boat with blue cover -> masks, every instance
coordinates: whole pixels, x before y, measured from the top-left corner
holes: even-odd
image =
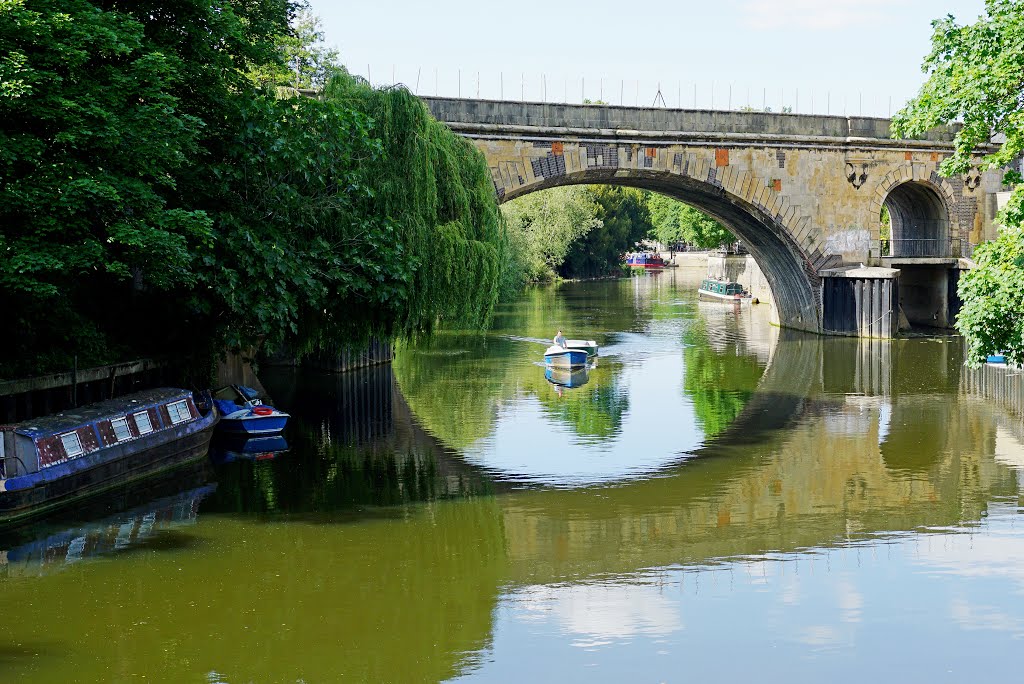
[[[546,350],[544,356],[544,362],[546,366],[558,368],[574,368],[585,367],[587,362],[587,352],[582,349],[572,349],[557,345],[553,345]]]
[[[628,254],[626,260],[626,265],[633,268],[642,268],[646,270],[656,270],[665,269],[668,265],[663,258],[659,254],[651,252],[641,252]]]
[[[218,414],[208,401],[196,400],[190,391],[176,388],[161,388],[141,392],[17,424],[0,426],[0,525],[30,519],[119,486],[205,458]]]
[[[290,415],[264,403],[256,389],[241,385],[231,385],[218,389],[213,396],[215,405],[222,415],[219,431],[243,433],[253,435],[280,433],[284,428]]]

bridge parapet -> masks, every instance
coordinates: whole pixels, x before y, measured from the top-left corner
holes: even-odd
[[[483,132],[496,128],[508,132],[517,128],[574,130],[581,133],[602,134],[612,133],[645,135],[698,133],[708,136],[788,136],[809,141],[816,138],[832,139],[832,143],[871,140],[886,146],[934,147],[934,143],[950,143],[957,130],[951,126],[933,129],[923,140],[895,141],[891,139],[890,120],[881,118],[759,112],[626,107],[622,106],[558,104],[424,97],[424,101],[435,117],[457,130]]]

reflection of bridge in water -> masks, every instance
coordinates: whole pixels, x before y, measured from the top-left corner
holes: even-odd
[[[246,487],[272,481],[276,505],[298,516],[287,520],[249,515],[248,503],[227,497],[239,483],[218,477],[218,490],[196,510],[178,503],[101,520],[91,531],[75,524],[24,554],[37,564],[8,564],[15,572],[36,573],[44,556],[60,566],[82,549],[117,547],[118,537],[141,539],[143,548],[195,549],[195,554],[155,554],[144,563],[100,564],[18,586],[28,597],[5,607],[12,624],[25,625],[72,653],[84,634],[121,633],[126,638],[89,641],[78,678],[101,680],[115,661],[127,672],[152,672],[156,661],[165,679],[195,678],[187,663],[215,664],[225,681],[293,678],[299,671],[309,681],[442,681],[466,673],[497,640],[494,628],[502,598],[524,588],[538,598],[553,597],[567,586],[582,592],[589,608],[597,600],[579,580],[599,577],[606,588],[615,575],[668,567],[700,569],[724,559],[773,560],[776,552],[828,549],[869,535],[977,524],[992,501],[1020,492],[1011,463],[1024,463],[1024,450],[1008,429],[999,427],[985,404],[957,397],[958,348],[925,341],[870,348],[862,342],[781,334],[756,392],[730,427],[649,479],[573,490],[517,490],[468,463],[426,431],[409,409],[388,368],[302,381],[309,393],[287,394],[267,374],[274,398],[297,416],[294,452],[257,465],[263,476]],[[408,462],[435,478],[432,494],[400,499],[400,504],[427,499],[428,505],[392,506],[311,520],[304,514],[315,507],[340,505],[325,494],[341,480],[357,495],[365,461],[391,462],[400,489]],[[156,614],[161,621],[140,637],[132,630]],[[16,676],[38,663],[27,661],[4,666]],[[190,598],[185,606],[167,586],[186,587]],[[255,613],[274,633],[252,629]],[[489,488],[501,491],[496,496],[473,496]],[[622,600],[635,601],[638,593],[625,591]]]
[[[941,341],[892,342],[819,337],[782,331],[755,393],[734,422],[719,435],[679,457],[654,477],[600,487],[528,491],[495,481],[514,582],[541,583],[557,578],[632,571],[675,564],[701,564],[718,559],[833,545],[872,535],[977,523],[993,498],[1017,494],[1016,473],[993,458],[994,423],[986,406],[958,400],[959,346]],[[441,471],[462,477],[487,478],[495,474],[468,464],[421,430],[397,390],[394,415],[424,437],[421,446],[433,450]]]
[[[620,571],[833,544],[853,536],[979,521],[992,497],[1016,492],[1014,473],[993,458],[994,426],[986,405],[957,399],[958,346],[936,342],[899,343],[831,338],[773,331],[769,341],[757,341],[745,352],[763,356],[765,343],[772,353],[756,390],[731,425],[696,449],[679,454],[652,477],[573,490],[525,489],[516,473],[498,473],[470,463],[422,427],[398,387],[390,367],[367,368],[339,375],[296,377],[268,375],[277,401],[302,418],[329,465],[341,458],[353,464],[339,477],[350,480],[338,499],[305,500],[310,490],[287,480],[310,466],[296,467],[292,455],[262,466],[279,469],[272,498],[283,512],[329,512],[332,506],[455,498],[497,492],[508,557],[534,583],[536,569],[568,563],[579,573]],[[124,521],[103,518],[89,530],[77,527],[36,541],[6,544],[8,549],[23,548],[20,558],[52,559],[61,553],[106,553],[122,536]],[[229,495],[254,484],[220,474],[226,496],[214,495],[212,510],[266,510],[267,504]],[[394,486],[394,493],[362,502],[350,479],[366,476],[376,488]],[[252,476],[256,464],[242,464],[236,472]],[[161,518],[155,507],[136,516]]]

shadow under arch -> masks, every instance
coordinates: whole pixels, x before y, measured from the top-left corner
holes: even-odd
[[[928,257],[951,256],[948,252],[951,236],[950,208],[953,199],[946,196],[945,188],[933,184],[925,180],[908,180],[891,188],[882,204],[889,210],[892,232],[891,257]]]
[[[503,197],[502,202],[537,191],[565,185],[615,185],[657,192],[694,206],[725,224],[746,246],[765,276],[773,295],[779,326],[817,333],[821,332],[820,278],[812,265],[812,261],[794,237],[778,220],[742,198],[728,192],[721,186],[666,171],[631,169],[628,176],[619,174],[613,169],[589,169],[540,180]]]

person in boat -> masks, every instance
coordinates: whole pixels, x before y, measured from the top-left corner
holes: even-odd
[[[556,335],[553,341],[555,345],[564,348],[566,347],[566,339],[563,335],[561,330],[558,330]]]

